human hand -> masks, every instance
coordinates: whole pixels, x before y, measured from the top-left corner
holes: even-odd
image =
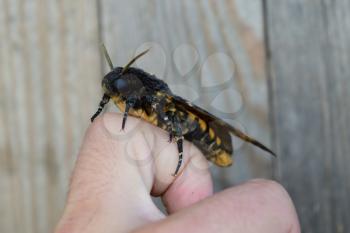
[[[212,195],[213,189],[207,161],[197,148],[185,141],[184,148],[184,162],[177,177],[172,176],[177,163],[177,148],[175,144],[168,142],[167,132],[133,117],[128,118],[125,131],[120,131],[122,118],[119,114],[107,113],[95,120],[88,129],[78,157],[71,181],[70,188],[65,209],[56,229],[56,233],[64,233],[89,232],[93,233],[116,232],[169,232],[260,232],[277,233],[286,232],[295,233],[300,232],[297,216],[291,200],[282,186],[275,182],[266,180],[254,180]],[[161,197],[170,216],[166,216],[153,204],[150,194]]]

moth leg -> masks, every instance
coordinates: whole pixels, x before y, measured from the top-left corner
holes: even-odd
[[[132,99],[127,99],[126,102],[125,110],[123,116],[122,126],[121,130],[124,130],[126,122],[128,115],[128,113],[130,109],[131,108],[133,107],[136,101],[134,100],[136,99],[130,98]]]
[[[173,141],[174,135],[171,131],[169,134],[169,142],[168,140],[169,143]]]
[[[108,95],[104,94],[101,101],[100,100],[99,106],[97,111],[91,118],[91,122],[93,122],[96,117],[101,113],[105,105],[109,102],[110,98]]]
[[[173,175],[173,176],[177,176],[179,170],[182,164],[183,158],[183,136],[179,137],[176,137],[176,141],[178,149],[178,154],[179,158],[178,159],[178,163],[174,174]]]
[[[172,138],[174,137],[176,141],[178,150],[178,163],[174,174],[173,175],[173,176],[177,176],[179,170],[182,164],[183,158],[183,140],[184,138],[182,134],[182,129],[181,129],[179,121],[174,114],[174,112],[168,113],[169,115],[169,121],[171,125],[171,130],[169,134]]]
[[[164,110],[166,103],[165,99],[159,99],[153,98],[149,100],[152,104],[153,109],[158,113],[158,120],[165,124],[166,128],[166,129],[169,133],[169,139],[168,141],[169,143],[173,141],[175,135],[173,131],[173,126],[172,121],[174,113],[170,111],[165,112]]]
[[[172,116],[168,117],[168,115],[165,115],[166,123],[167,130],[169,133],[169,138],[168,142],[171,143],[176,135],[175,131],[174,133],[173,124],[174,124],[171,119],[172,119]]]

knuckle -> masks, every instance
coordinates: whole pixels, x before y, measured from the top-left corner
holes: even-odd
[[[275,181],[266,179],[255,179],[249,182],[249,183],[254,186],[254,187],[262,197],[272,200],[280,202],[280,204],[287,205],[292,205],[291,199],[288,193],[284,187],[279,183]]]
[[[288,229],[298,229],[299,224],[298,219],[294,205],[290,196],[286,190],[281,184],[277,182],[272,180],[262,179],[256,179],[249,182],[254,188],[258,194],[255,199],[258,204],[262,199],[265,204],[261,207],[266,209],[267,212],[274,213],[280,213],[276,217],[279,222],[283,222],[287,230]]]

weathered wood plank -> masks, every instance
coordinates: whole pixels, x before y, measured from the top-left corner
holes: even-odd
[[[89,122],[89,116],[95,109],[98,101],[95,97],[99,93],[100,63],[98,44],[98,36],[97,17],[95,1],[47,1],[1,0],[0,5],[0,114],[0,123],[1,127],[0,136],[0,185],[1,189],[0,202],[0,232],[50,232],[57,220],[62,210],[67,190],[70,173],[83,133]]]
[[[215,110],[210,104],[225,88],[230,88],[235,91],[233,96],[238,93],[238,98],[234,99],[226,91],[214,107],[225,109],[235,114],[222,114],[245,128],[249,133],[269,144],[269,131],[266,81],[265,76],[265,61],[262,10],[261,0],[247,1],[165,1],[161,0],[149,1],[134,0],[130,1],[118,1],[106,0],[101,1],[102,37],[110,51],[113,62],[119,65],[124,65],[140,46],[147,42],[152,42],[152,50],[137,64],[144,69],[154,73],[169,83],[171,87],[175,87],[175,93],[180,93],[207,108]],[[270,158],[262,152],[247,145],[236,151],[236,166],[226,169],[213,169],[216,177],[217,189],[222,188],[252,177],[271,177],[272,172]],[[238,65],[238,71],[242,74],[232,78],[232,63],[226,61],[226,57],[233,58]],[[228,83],[214,87],[203,87],[203,80],[216,83],[227,79],[233,79]],[[201,72],[200,68],[205,65],[209,56],[214,54],[212,61],[212,66],[204,70],[209,72]],[[177,70],[176,64],[191,71],[187,73]],[[240,105],[239,97],[243,97],[243,108],[234,105]],[[194,63],[196,67],[192,69],[185,66]],[[196,52],[199,58],[195,61],[190,59],[196,57]],[[178,56],[174,61],[173,56]]]
[[[222,114],[244,126],[249,133],[269,144],[269,127],[267,121],[267,94],[265,78],[265,63],[261,1],[255,0],[245,4],[243,0],[229,1],[102,1],[100,15],[102,28],[98,28],[98,8],[95,1],[48,1],[0,0],[0,7],[0,175],[0,188],[7,191],[0,194],[0,232],[50,232],[62,210],[70,173],[83,133],[89,122],[89,117],[95,109],[101,95],[100,80],[101,61],[98,48],[100,31],[111,53],[115,64],[124,64],[141,44],[148,41],[156,43],[147,59],[142,60],[138,65],[158,74],[171,84],[177,92],[189,97],[194,93],[195,101],[207,108],[223,88],[236,90],[232,95],[228,92],[214,102],[217,106],[234,113],[233,115]],[[261,151],[245,146],[236,152],[237,166],[225,170],[215,169],[217,189],[254,177],[271,177],[271,161]],[[228,80],[232,78],[232,65],[228,57],[234,58],[242,77],[235,76],[229,84],[202,88],[202,84]],[[214,63],[206,68],[207,73],[201,71],[202,64]],[[195,67],[188,66],[191,62]]]
[[[276,175],[288,190],[295,202],[304,232],[350,232],[350,202],[349,198],[350,188],[350,171],[348,167],[350,163],[350,129],[350,17],[348,13],[350,9],[350,2],[345,0],[341,1],[310,1],[296,0],[276,1],[268,0],[266,8],[269,44],[271,59],[272,92],[277,151],[280,156],[277,164]]]

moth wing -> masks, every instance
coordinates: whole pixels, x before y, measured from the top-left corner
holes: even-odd
[[[230,131],[225,125],[221,124],[221,120],[217,117],[211,114],[205,110],[201,108],[178,96],[168,96],[177,108],[183,111],[188,112],[192,114],[199,119],[205,122],[208,128],[214,132],[214,135],[218,137],[220,141],[220,144],[226,153],[219,156],[221,162],[214,162],[219,160],[217,158],[207,158],[209,159],[219,166],[226,166],[231,165],[232,161],[231,156],[233,149]]]
[[[249,136],[243,132],[217,117],[205,110],[199,107],[194,105],[188,101],[178,96],[171,96],[172,100],[176,105],[185,109],[191,112],[207,122],[210,122],[215,129],[215,127],[219,130],[225,135],[225,131],[233,134],[241,139],[250,143],[267,152],[276,157],[276,154],[264,145],[255,139]],[[231,148],[232,148],[232,144],[231,140],[227,140],[224,142],[228,145],[231,144]]]

